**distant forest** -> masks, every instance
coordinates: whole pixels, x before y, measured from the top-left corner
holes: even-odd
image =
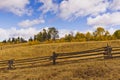
[[[113,34],[110,34],[109,31],[108,31],[101,27],[99,27],[92,33],[89,32],[85,33],[77,32],[75,35],[71,32],[70,34],[66,34],[64,37],[60,38],[59,37],[59,32],[55,27],[51,27],[51,28],[46,29],[48,30],[44,29],[40,32],[38,34],[34,35],[34,38],[30,37],[29,40],[25,40],[25,39],[21,37],[15,38],[10,38],[7,40],[3,40],[2,43],[13,43],[15,44],[20,43],[24,43],[29,42],[33,44],[36,43],[40,43],[44,42],[46,43],[59,42],[76,42],[91,41],[100,41],[113,40],[120,39],[120,30],[116,30]]]

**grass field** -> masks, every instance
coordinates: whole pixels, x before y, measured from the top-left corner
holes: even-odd
[[[13,59],[29,58],[32,57],[45,56],[49,56],[49,55],[51,56],[53,52],[59,53],[72,52],[78,52],[86,50],[93,49],[97,48],[104,47],[108,44],[107,43],[113,47],[120,47],[120,41],[108,41],[110,42],[104,41],[99,41],[95,42],[73,42],[69,43],[71,42],[65,43],[59,43],[43,44],[32,45],[24,44],[19,44],[9,45],[5,45],[1,46],[0,55],[0,60]]]
[[[120,80],[120,59],[114,59],[112,60],[108,60],[104,62],[105,61],[88,61],[77,63],[67,64],[63,64],[54,66],[50,65],[52,66],[46,66],[30,68],[20,69],[10,71],[6,70],[4,70],[0,71],[0,80]]]
[[[104,61],[105,60],[100,61],[94,60],[86,61],[74,62],[69,64],[67,63],[62,63],[54,66],[52,65],[47,66],[43,66],[31,68],[18,69],[9,71],[5,69],[4,70],[0,70],[0,80],[120,80],[120,59],[110,59],[112,60],[108,60]],[[105,47],[107,43],[113,47],[120,47],[120,41],[111,41],[107,42],[105,41],[101,41],[99,42],[78,42],[64,43],[60,43],[42,44],[33,45],[25,44],[20,44],[8,45],[4,45],[0,46],[1,47],[0,54],[0,60],[16,59],[20,59],[36,57],[41,56],[51,56],[53,52],[63,53],[68,52],[77,52],[92,49],[103,47]]]

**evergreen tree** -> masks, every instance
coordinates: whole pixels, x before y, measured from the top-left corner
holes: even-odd
[[[54,40],[59,37],[58,32],[58,30],[54,27],[52,27],[48,29],[49,37],[50,39],[50,36],[52,40]]]
[[[32,37],[30,37],[29,40],[30,42],[33,41]]]

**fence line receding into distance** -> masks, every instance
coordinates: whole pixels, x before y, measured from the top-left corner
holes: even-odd
[[[59,53],[53,52],[52,56],[34,57],[36,58],[33,58],[22,59],[14,60],[15,59],[8,60],[0,61],[0,69],[4,69],[2,68],[10,70],[18,68],[27,67],[31,67],[29,66],[33,67],[38,66],[49,65],[51,64],[56,65],[58,63],[66,61],[66,62],[72,60],[80,60],[78,61],[82,60],[95,59],[107,59],[116,58],[120,58],[120,47],[116,47],[106,46],[107,47],[98,48],[96,49],[83,51],[79,52],[63,53]]]

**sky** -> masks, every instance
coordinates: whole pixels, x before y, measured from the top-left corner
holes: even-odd
[[[109,31],[112,34],[115,30],[120,29],[120,0],[0,0],[0,41],[10,38],[15,37],[24,37],[22,38],[28,39],[31,37],[32,37],[39,32],[44,28],[46,29],[50,27],[54,27],[59,30],[59,34],[61,38],[62,37],[66,34],[73,32],[74,33],[78,32],[82,32],[84,33],[90,31],[88,32],[92,32],[98,27],[102,27]]]

